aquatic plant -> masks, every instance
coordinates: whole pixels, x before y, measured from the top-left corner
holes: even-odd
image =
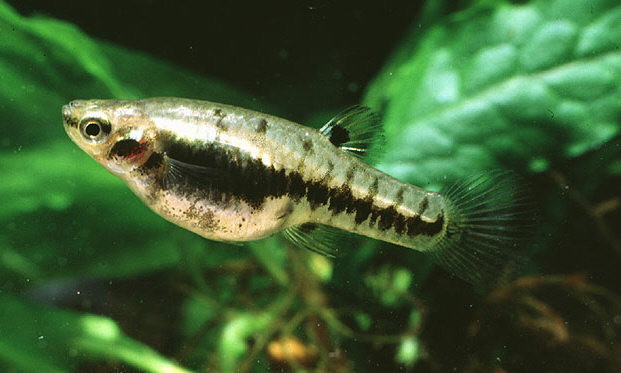
[[[415,368],[419,371],[546,371],[548,366],[567,372],[620,370],[621,309],[617,271],[621,262],[620,208],[621,156],[621,5],[616,1],[535,0],[528,2],[473,2],[452,13],[444,2],[430,2],[367,89],[362,102],[382,114],[387,140],[377,167],[404,180],[436,190],[455,178],[479,170],[512,168],[524,175],[540,208],[530,276],[484,295],[439,270],[417,253],[362,239],[342,257],[332,260],[296,249],[276,237],[240,246],[209,242],[163,221],[136,199],[120,182],[92,161],[67,139],[60,120],[60,106],[75,98],[178,96],[212,100],[270,112],[281,110],[277,102],[263,103],[219,80],[202,77],[151,56],[93,39],[67,22],[40,16],[24,17],[0,1],[0,323],[0,368],[8,372],[58,372],[135,370],[151,372],[252,371],[282,370],[357,372]],[[312,116],[325,118],[334,107]]]

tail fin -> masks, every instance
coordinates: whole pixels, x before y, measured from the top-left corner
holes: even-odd
[[[428,251],[438,263],[456,275],[476,286],[488,288],[500,285],[515,276],[527,261],[523,251],[534,234],[534,215],[529,191],[514,173],[507,171],[492,171],[473,174],[444,188],[440,193],[446,197],[449,221],[446,234],[438,245]]]

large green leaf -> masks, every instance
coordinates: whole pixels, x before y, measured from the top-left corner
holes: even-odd
[[[223,84],[214,79],[205,78],[145,55],[92,39],[69,23],[47,18],[23,18],[7,5],[0,1],[0,79],[0,112],[4,125],[10,126],[12,130],[4,133],[0,147],[14,149],[50,139],[66,138],[61,124],[60,107],[75,98],[131,98],[155,96],[167,96],[188,97],[228,103],[257,108],[257,102],[234,88]]]
[[[509,168],[524,172],[543,172],[551,164],[580,155],[605,143],[621,132],[621,49],[621,6],[617,0],[601,0],[587,3],[568,0],[537,0],[532,2],[480,1],[465,10],[443,18],[437,18],[446,7],[428,6],[423,20],[412,28],[367,90],[364,102],[381,113],[386,133],[386,153],[377,167],[396,177],[427,189],[436,191],[451,181],[478,170]],[[423,257],[414,259],[411,266],[417,279],[424,282],[432,265]]]
[[[0,169],[2,181],[0,185],[0,223],[5,229],[0,237],[0,280],[17,287],[67,277],[116,277],[156,270],[179,263],[182,256],[190,256],[192,263],[216,262],[241,252],[212,242],[210,255],[204,255],[207,241],[165,222],[147,209],[118,179],[108,173],[85,155],[69,140],[64,132],[60,116],[60,106],[75,98],[115,97],[126,98],[165,95],[200,98],[252,107],[257,105],[256,101],[212,79],[206,79],[150,57],[91,39],[71,24],[47,18],[24,18],[0,1],[0,101],[0,112],[4,129],[0,143]]]
[[[60,107],[73,98],[162,96],[166,95],[200,98],[258,108],[256,101],[217,81],[198,76],[150,57],[91,39],[70,24],[46,18],[23,18],[0,1],[0,96],[3,133],[0,143],[0,274],[0,293],[16,293],[41,285],[47,286],[70,279],[112,278],[154,271],[186,262],[199,269],[220,265],[228,259],[250,254],[250,250],[210,242],[170,224],[151,212],[118,180],[78,149],[65,135],[60,118]],[[0,369],[15,372],[75,372],[79,362],[85,359],[120,360],[145,372],[185,372],[144,345],[124,336],[113,321],[104,318],[61,311],[26,303],[4,295],[0,300]]]
[[[152,271],[176,265],[183,259],[200,266],[214,266],[247,250],[205,240],[194,234],[174,226],[152,212],[118,179],[114,177],[71,143],[62,141],[50,143],[19,153],[0,153],[0,168],[5,179],[0,185],[0,223],[6,228],[0,238],[0,282],[12,280],[20,287],[70,277],[97,277],[110,278]]]
[[[287,265],[293,261],[275,238],[237,247],[207,241],[170,224],[151,212],[118,180],[86,156],[66,138],[60,120],[60,106],[74,98],[159,96],[164,95],[203,98],[257,109],[256,102],[229,87],[143,55],[91,39],[70,24],[45,18],[22,18],[0,1],[0,111],[4,131],[0,140],[0,330],[0,371],[78,372],[80,361],[96,359],[121,361],[140,370],[152,372],[184,371],[142,344],[126,337],[110,319],[34,305],[16,297],[40,285],[53,285],[65,279],[130,276],[183,264],[200,289],[213,296],[210,304],[185,302],[183,344],[196,337],[197,345],[214,351],[180,360],[187,365],[234,370],[247,355],[249,341],[266,329],[290,322],[289,316],[309,313],[303,294],[283,313],[264,307],[304,280]],[[387,133],[387,153],[379,167],[394,175],[427,188],[437,189],[451,179],[474,170],[503,167],[544,170],[550,163],[579,155],[618,135],[621,115],[620,72],[621,6],[613,1],[581,2],[560,0],[513,4],[488,1],[442,20],[444,6],[429,9],[422,27],[414,27],[369,89],[365,102],[382,111]],[[377,242],[370,242],[335,261],[322,278],[327,289],[314,288],[322,302],[310,308],[339,307],[355,315],[368,314],[364,329],[384,333],[402,330],[417,303],[405,303],[400,294],[418,291],[429,270],[428,262],[402,248],[377,249]],[[390,346],[367,348],[358,339],[348,342],[337,329],[325,328],[336,346],[342,346],[346,362],[369,361],[364,351],[390,357]],[[245,256],[253,256],[252,268],[237,280],[235,271],[207,283],[200,276],[235,258],[232,268],[239,268]],[[419,336],[405,340],[397,358],[405,364],[417,356]],[[265,355],[257,356],[257,369],[267,369]],[[618,161],[600,172],[620,173]],[[613,160],[618,143],[606,143]],[[261,276],[252,271],[256,261],[262,266]],[[306,328],[298,327],[293,331],[303,337]],[[203,357],[218,355],[215,363]]]
[[[570,0],[541,0],[523,4],[488,2],[452,16],[430,28],[423,35],[415,27],[369,88],[364,102],[382,111],[387,135],[387,153],[380,167],[393,175],[420,185],[437,189],[449,180],[476,170],[507,167],[542,170],[551,162],[576,156],[605,142],[620,132],[621,104],[621,53],[618,46],[621,39],[621,4],[613,0],[578,2]]]

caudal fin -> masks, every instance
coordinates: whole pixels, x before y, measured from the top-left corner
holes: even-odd
[[[434,249],[427,251],[440,264],[456,275],[476,286],[487,288],[499,285],[509,280],[517,274],[526,262],[525,247],[533,236],[534,226],[534,215],[529,191],[513,172],[505,171],[489,171],[470,175],[444,188],[440,193],[446,197],[449,218],[446,235]]]

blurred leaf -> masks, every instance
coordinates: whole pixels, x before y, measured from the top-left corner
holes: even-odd
[[[248,243],[247,245],[259,263],[261,263],[263,266],[281,286],[288,286],[288,276],[285,270],[286,264],[286,258],[284,248],[285,246],[279,238],[273,236],[262,240]]]
[[[213,301],[194,296],[187,299],[183,306],[183,317],[184,323],[182,328],[182,332],[186,338],[189,338],[196,333],[208,322],[222,315],[218,314],[219,308]]]
[[[365,103],[382,111],[387,135],[387,153],[380,167],[391,174],[426,188],[439,189],[447,179],[451,180],[475,170],[508,167],[546,167],[547,162],[576,156],[605,142],[620,132],[621,104],[621,52],[618,47],[621,36],[621,5],[616,1],[577,2],[570,0],[540,1],[525,4],[493,3],[456,14],[432,27],[422,36],[415,27],[369,88]]]
[[[222,372],[233,372],[239,363],[241,358],[245,355],[248,350],[248,341],[256,333],[265,330],[272,321],[274,317],[268,313],[253,314],[249,313],[243,313],[234,318],[224,325],[219,343],[219,354]]]
[[[309,257],[309,267],[313,274],[319,278],[323,282],[328,282],[332,278],[333,270],[333,262],[328,258],[322,255],[316,253],[312,253]]]
[[[23,18],[0,0],[0,114],[10,129],[0,133],[0,206],[0,223],[7,232],[0,237],[0,281],[7,280],[3,285],[5,289],[22,286],[65,276],[116,277],[156,270],[178,263],[182,256],[190,256],[192,265],[213,264],[244,251],[206,240],[175,227],[151,212],[117,179],[83,154],[67,137],[63,130],[60,115],[60,106],[75,98],[118,97],[126,98],[163,95],[200,98],[258,108],[254,100],[219,82],[201,77],[150,57],[91,39],[71,24],[47,18]],[[208,243],[212,249],[208,256],[204,249]]]
[[[412,274],[407,268],[393,268],[384,264],[374,273],[369,274],[364,277],[365,284],[374,296],[379,299],[383,306],[388,307],[395,307],[404,301],[403,295],[407,293],[412,282]]]
[[[91,315],[81,315],[71,312],[57,310],[26,303],[9,296],[0,296],[0,340],[0,359],[23,372],[57,373],[71,371],[77,367],[80,361],[98,359],[119,361],[145,372],[158,373],[185,373],[189,371],[164,358],[148,347],[124,335],[115,322],[103,317]]]
[[[508,168],[542,172],[553,162],[577,156],[606,142],[621,132],[621,49],[621,6],[617,0],[600,0],[592,2],[576,2],[572,0],[538,0],[527,3],[481,1],[467,10],[454,14],[421,32],[418,27],[414,27],[369,87],[364,102],[381,112],[386,133],[386,155],[377,167],[396,177],[429,190],[438,190],[448,182],[478,170]],[[412,267],[418,279],[424,279],[430,267],[429,260],[421,259]],[[433,18],[438,11],[431,9],[427,16]]]
[[[417,360],[421,358],[421,349],[420,342],[414,337],[408,337],[402,341],[399,345],[395,359],[399,363],[405,365],[409,367],[413,366]]]
[[[167,352],[201,370],[232,371],[240,367],[254,371],[271,370],[260,347],[271,337],[294,332],[324,345],[321,350],[330,369],[363,371],[383,369],[370,363],[386,361],[411,366],[430,352],[429,340],[437,337],[448,350],[455,348],[451,337],[465,329],[454,322],[464,315],[463,308],[456,319],[428,323],[411,293],[419,290],[430,269],[422,255],[375,241],[367,241],[332,262],[310,254],[310,276],[318,276],[325,284],[296,269],[303,267],[289,256],[275,237],[238,247],[211,242],[164,221],[145,206],[120,182],[73,145],[62,131],[60,106],[75,98],[179,96],[220,101],[249,108],[267,109],[229,86],[193,74],[147,56],[91,39],[66,22],[42,18],[22,18],[0,0],[0,112],[6,127],[0,137],[0,293],[49,294],[66,278],[113,278],[181,266],[188,276],[176,284],[187,297],[180,320],[171,320],[170,329],[180,328]],[[380,167],[393,175],[429,189],[438,189],[449,180],[475,170],[510,166],[542,173],[557,161],[580,155],[606,142],[606,162],[601,163],[600,152],[587,160],[592,172],[621,173],[617,143],[608,141],[618,133],[621,114],[621,51],[621,6],[610,0],[597,0],[589,3],[566,0],[522,2],[462,1],[458,4],[475,3],[471,8],[455,14],[455,2],[434,2],[389,61],[369,89],[365,102],[382,111],[387,134],[386,154]],[[9,371],[74,372],[87,360],[120,361],[142,372],[179,372],[184,370],[121,332],[118,325],[105,317],[78,314],[30,304],[5,295],[0,296],[0,370],[8,365]],[[352,337],[324,319],[327,310],[342,310],[343,325],[355,325],[366,333],[402,333],[405,326],[415,331],[397,344],[367,343]],[[450,297],[450,305],[469,303],[453,296],[470,296],[429,281],[425,302],[432,314],[449,315],[434,307],[435,298]],[[335,113],[315,113],[322,121],[308,121],[319,126]],[[564,219],[563,213],[551,208],[554,224]],[[300,292],[279,302],[285,290]],[[278,313],[268,307],[275,303]]]
[[[19,279],[22,285],[31,284],[69,276],[98,277],[115,277],[160,269],[177,263],[182,252],[217,262],[223,258],[216,249],[225,245],[213,243],[211,256],[204,255],[205,240],[191,233],[175,227],[153,213],[119,181],[68,142],[42,146],[15,154],[0,154],[0,167],[7,182],[0,183],[0,223],[5,229],[0,239],[0,280]],[[225,251],[234,255],[234,251],[227,247]]]
[[[104,98],[133,98],[155,96],[167,96],[186,97],[223,102],[258,109],[256,101],[234,89],[215,80],[196,75],[177,67],[145,55],[90,38],[73,25],[62,21],[46,18],[23,18],[6,4],[0,0],[0,93],[0,116],[13,129],[0,134],[0,148],[11,148],[59,138],[66,139],[62,126],[60,115],[61,106],[73,99]]]

